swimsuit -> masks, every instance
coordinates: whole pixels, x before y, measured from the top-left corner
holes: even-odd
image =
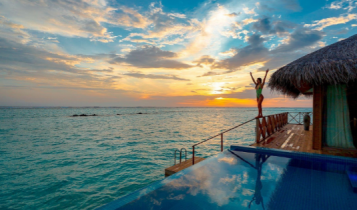
[[[257,99],[259,99],[262,92],[262,89],[260,85],[258,89],[256,89],[257,97]]]

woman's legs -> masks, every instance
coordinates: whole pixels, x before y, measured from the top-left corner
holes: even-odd
[[[259,113],[258,117],[262,117],[263,116],[262,111],[262,103],[264,99],[264,96],[262,95],[261,94],[258,100],[258,109]]]
[[[259,110],[260,105],[259,104],[260,98],[257,98],[258,114],[256,117],[257,118],[261,117],[260,116],[260,108]]]

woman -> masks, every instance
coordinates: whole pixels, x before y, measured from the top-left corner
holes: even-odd
[[[269,69],[265,71],[267,72],[266,73],[263,81],[263,83],[261,78],[258,78],[256,82],[251,72],[250,73],[252,79],[255,85],[255,87],[257,95],[258,110],[259,112],[258,116],[255,118],[263,117],[262,110],[262,103],[264,99],[264,96],[262,94],[262,90],[264,86],[267,75],[269,71]]]

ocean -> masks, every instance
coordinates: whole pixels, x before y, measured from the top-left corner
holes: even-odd
[[[189,152],[187,158],[191,158],[191,151],[192,145],[218,133],[253,118],[257,115],[257,108],[0,108],[0,209],[94,209],[154,182],[164,179],[164,169],[174,164],[174,150],[184,148]],[[254,142],[255,124],[254,121],[224,135],[224,145],[226,150],[232,144],[248,145]],[[216,138],[196,147],[196,156],[207,157],[220,153],[220,138]],[[311,112],[312,108],[267,108],[263,110],[264,115],[274,114],[284,112]],[[71,117],[80,114],[93,115],[97,116]]]

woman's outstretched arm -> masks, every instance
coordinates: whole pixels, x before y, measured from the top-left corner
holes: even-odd
[[[265,83],[266,78],[269,71],[269,69],[267,69],[266,72],[262,85],[262,89]]]
[[[250,71],[250,75],[255,85],[256,85],[256,82],[251,72]]]

